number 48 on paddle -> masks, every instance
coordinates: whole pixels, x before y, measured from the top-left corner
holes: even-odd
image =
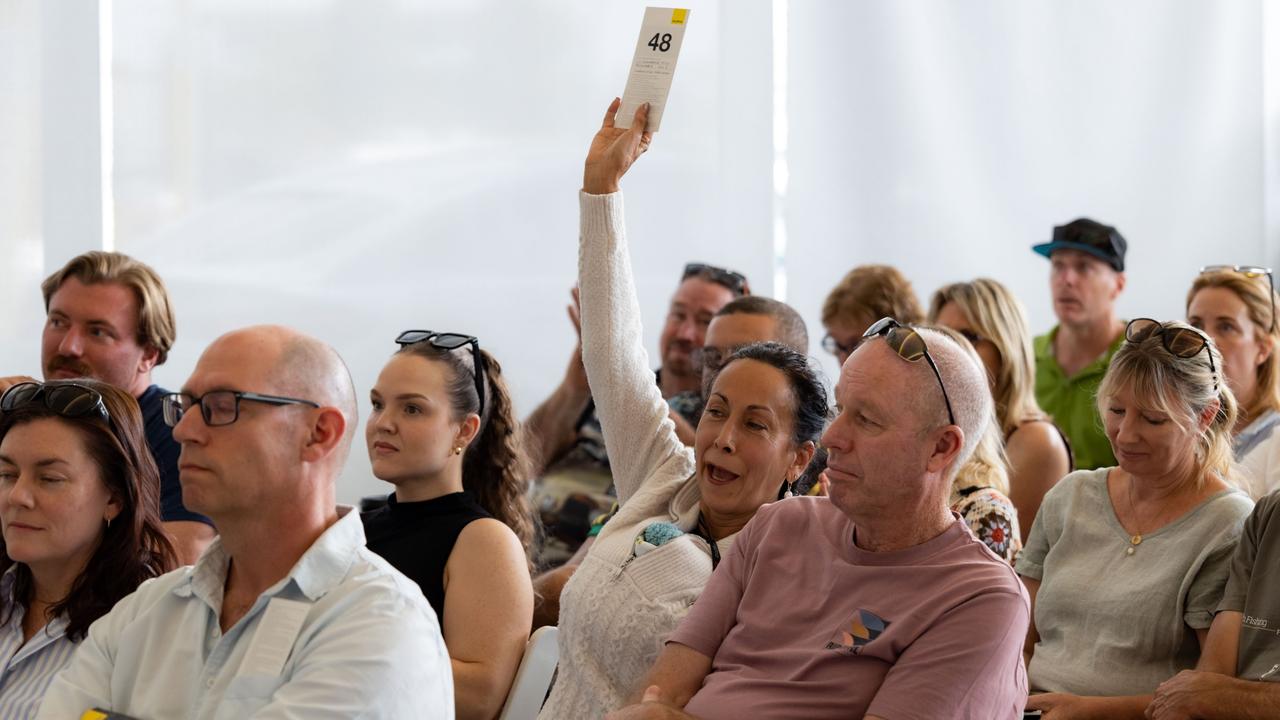
[[[648,131],[656,132],[660,126],[690,11],[686,9],[650,7],[646,9],[630,72],[615,121],[616,127],[629,128],[636,109],[645,102],[649,102]]]

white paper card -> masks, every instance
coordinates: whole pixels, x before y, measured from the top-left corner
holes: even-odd
[[[684,9],[650,7],[646,9],[630,72],[620,106],[615,119],[615,126],[624,129],[630,128],[636,109],[645,102],[650,102],[647,130],[657,132],[671,85],[690,10]]]
[[[282,671],[311,606],[309,603],[278,598],[270,600],[256,628],[245,657],[238,671],[238,675],[257,675],[278,676]]]

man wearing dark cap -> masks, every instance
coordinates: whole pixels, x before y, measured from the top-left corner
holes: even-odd
[[[1054,229],[1052,241],[1032,247],[1051,261],[1050,283],[1057,326],[1035,339],[1036,373],[1035,395],[1042,409],[1049,413],[1070,441],[1077,469],[1090,469],[1114,465],[1116,461],[1097,412],[1095,394],[1113,355],[1123,341],[1124,323],[1115,316],[1115,302],[1125,287],[1124,260],[1128,243],[1115,228],[1083,217]]]

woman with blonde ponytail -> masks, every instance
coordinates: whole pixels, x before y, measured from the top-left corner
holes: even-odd
[[[1239,403],[1239,413],[1233,428],[1233,449],[1240,473],[1240,483],[1255,500],[1280,488],[1280,355],[1275,352],[1280,330],[1275,318],[1276,296],[1267,268],[1227,266],[1212,266],[1203,270],[1193,283],[1187,297],[1187,322],[1210,336],[1222,354],[1222,374]]]
[[[951,509],[963,518],[973,534],[1000,558],[1012,564],[1023,543],[1018,511],[1009,496],[1009,465],[1000,424],[994,414],[969,460],[958,470],[953,481],[950,502]],[[984,364],[980,355],[961,333],[948,327],[939,325],[932,329],[947,335],[979,365]]]
[[[531,630],[533,595],[528,557],[535,526],[527,495],[527,462],[510,398],[498,362],[469,335],[406,330],[397,340],[402,346],[382,370],[371,392],[371,412],[365,429],[373,475],[396,486],[385,506],[363,516],[368,546],[419,585],[438,616],[452,663],[456,718],[496,718],[509,691]]]
[[[1231,437],[1237,414],[1236,400],[1221,375],[1222,357],[1208,336],[1183,323],[1138,319],[1127,324],[1124,345],[1115,353],[1098,392],[1098,409],[1119,467],[1073,472],[1047,493],[1016,566],[1032,599],[1032,622],[1027,641],[1029,708],[1044,710],[1046,717],[1142,718],[1157,686],[1181,671],[1195,667],[1225,585],[1233,552],[1253,502],[1235,487]]]

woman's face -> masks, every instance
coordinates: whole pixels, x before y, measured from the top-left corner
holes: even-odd
[[[455,421],[447,390],[450,370],[444,363],[409,354],[396,354],[385,366],[371,391],[371,410],[366,425],[366,440],[373,473],[377,478],[397,485],[406,480],[438,475],[454,455],[454,448],[459,447],[461,423]]]
[[[1183,419],[1181,428],[1168,414],[1151,410],[1152,403],[1136,396],[1126,387],[1122,387],[1104,403],[1104,428],[1120,467],[1131,474],[1139,477],[1160,478],[1183,472],[1193,464],[1199,435],[1203,430],[1191,420]]]
[[[1196,293],[1188,308],[1188,324],[1203,331],[1211,337],[1222,355],[1222,371],[1229,386],[1242,406],[1248,406],[1255,396],[1257,388],[1257,369],[1270,355],[1272,347],[1267,333],[1251,321],[1244,301],[1232,290],[1219,287],[1206,287]]]
[[[0,443],[0,521],[7,553],[12,560],[26,564],[38,575],[42,567],[61,572],[72,567],[76,574],[86,565],[103,537],[106,521],[120,513],[120,507],[103,481],[98,465],[87,450],[80,430],[58,418],[41,418],[12,427]]]
[[[776,500],[783,481],[794,480],[803,470],[808,457],[793,446],[794,400],[787,377],[783,372],[763,362],[752,360],[736,360],[725,367],[716,378],[695,434],[697,477],[703,503],[721,516],[750,517],[761,505]]]
[[[937,315],[936,324],[956,331],[965,337],[971,343],[981,360],[986,370],[990,386],[993,390],[1001,368],[1001,357],[997,346],[990,340],[977,331],[957,304],[953,302],[947,302],[940,309]]]

